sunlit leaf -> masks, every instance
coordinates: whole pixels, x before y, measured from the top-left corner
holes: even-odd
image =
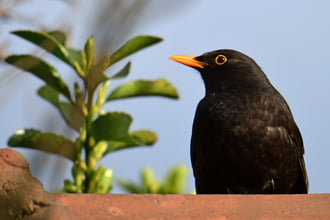
[[[177,165],[171,169],[167,175],[163,184],[164,184],[162,188],[163,188],[164,193],[169,194],[178,194],[183,192],[185,188],[187,181],[188,169],[186,166],[182,165]]]
[[[155,176],[153,169],[149,167],[143,169],[140,174],[140,184],[129,182],[131,181],[121,180],[117,181],[120,187],[129,193],[146,194],[144,193],[161,194],[177,194],[184,193],[185,188],[187,181],[187,176],[188,170],[187,166],[181,165],[177,165],[170,169],[163,181],[158,181]]]
[[[107,101],[115,100],[118,99],[135,97],[144,96],[162,96],[164,97],[177,99],[179,96],[177,91],[175,87],[168,81],[166,79],[160,78],[161,79],[153,80],[141,80],[131,81],[125,84],[118,87],[111,92],[107,98]]]
[[[71,97],[70,92],[66,84],[60,76],[56,69],[54,67],[40,59],[31,55],[14,55],[6,58],[5,61],[10,64],[15,66],[23,70],[31,73],[41,79],[45,82],[50,86],[57,90],[58,92],[62,94],[70,100],[71,100]]]
[[[112,187],[111,183],[113,176],[113,172],[111,169],[107,169],[102,165],[100,165],[98,169],[95,171],[94,172],[89,183],[88,189],[87,193],[108,193]]]
[[[153,36],[137,36],[127,42],[110,56],[110,61],[109,66],[130,55],[140,50],[157,43],[163,40],[161,38]]]
[[[157,136],[154,132],[147,130],[139,130],[131,133],[124,137],[119,138],[117,139],[102,141],[103,142],[107,145],[107,149],[105,154],[115,151],[141,146],[150,146],[154,144],[157,140]]]
[[[76,71],[77,70],[76,65],[81,66],[82,52],[80,50],[70,49],[72,48],[68,48],[66,49],[68,58],[70,60],[70,64],[69,65],[73,67]]]
[[[87,89],[89,93],[89,94],[93,94],[95,90],[100,84],[109,79],[104,75],[104,71],[105,71],[107,67],[106,67],[108,62],[108,58],[105,57],[99,61],[96,65],[91,66],[91,67],[88,74],[86,78]]]
[[[47,34],[51,36],[57,40],[61,45],[65,46],[66,44],[66,36],[64,32],[55,30],[55,31],[48,32]]]
[[[159,194],[161,189],[161,183],[156,180],[154,172],[152,168],[148,167],[146,167],[141,171],[140,176],[140,184],[136,184],[129,181],[121,180],[116,181],[119,185],[121,187],[129,193],[142,194],[151,194],[149,193],[155,194]]]
[[[71,171],[72,175],[75,177],[75,185],[77,186],[76,190],[81,191],[78,193],[82,193],[84,188],[85,188],[84,183],[86,179],[86,174],[85,170],[80,167],[77,162],[75,162],[72,167]],[[70,182],[68,182],[69,186],[71,185]]]
[[[59,38],[58,33],[56,36],[52,36],[52,34],[50,34],[39,32],[27,30],[19,30],[21,31],[16,31],[10,32],[40,47],[49,52],[61,60],[73,67],[74,67],[74,62],[76,62],[80,63],[80,56],[79,59],[73,59],[73,56],[69,56],[69,52],[67,50],[64,45],[60,44],[63,43],[63,39],[59,39],[60,41],[56,40]]]
[[[129,61],[120,71],[111,77],[109,78],[114,79],[118,79],[123,78],[127,76],[128,76],[128,75],[130,71],[131,64]]]
[[[99,87],[96,101],[92,111],[95,116],[103,111],[102,108],[103,106],[106,102],[106,98],[109,86],[110,86],[110,80],[108,80],[106,81],[99,86],[101,87]]]
[[[161,186],[161,183],[160,183],[156,180],[154,172],[152,168],[150,167],[145,167],[147,168],[143,169],[140,176],[142,185],[142,192],[145,193],[157,193],[159,190]]]
[[[136,130],[138,131],[131,132],[130,135],[131,136],[135,138],[137,140],[139,140],[140,145],[152,145],[156,142],[158,138],[156,133],[152,131],[148,130]]]
[[[92,36],[90,37],[89,37],[85,45],[84,51],[86,59],[86,69],[89,70],[91,66],[95,64],[96,60],[96,56],[94,46],[94,37]],[[105,68],[106,70],[106,67],[104,67],[103,70],[103,72]]]
[[[33,129],[26,129],[24,130],[20,130],[15,133],[8,141],[8,145],[14,147],[23,147],[27,148],[40,150],[45,152],[57,154],[65,157],[73,161],[75,160],[78,152],[75,144],[70,140],[62,136],[51,133],[43,132]]]

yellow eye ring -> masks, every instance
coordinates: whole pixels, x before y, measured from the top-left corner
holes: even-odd
[[[218,65],[222,65],[226,63],[227,61],[227,57],[223,55],[218,55],[215,59],[215,63]]]

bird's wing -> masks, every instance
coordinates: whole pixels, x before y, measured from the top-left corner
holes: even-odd
[[[286,137],[287,141],[291,143],[295,150],[296,156],[299,162],[298,178],[296,183],[295,190],[294,188],[295,193],[308,193],[309,183],[306,168],[303,156],[304,156],[304,146],[302,137],[298,127],[295,122],[291,111],[288,104],[285,100],[277,90],[274,91],[278,94],[273,97],[277,97],[272,101],[277,101],[277,106],[281,106],[278,115],[278,117],[274,119],[278,122],[277,126],[283,126],[285,132],[281,135]]]
[[[297,153],[296,151],[299,161],[299,172],[298,177],[297,184],[295,188],[296,193],[307,193],[309,188],[309,182],[308,178],[305,164],[303,156],[304,155],[304,151],[303,140],[300,132],[296,124],[294,122],[293,128],[295,135],[293,136],[291,135],[292,140],[293,139],[295,146],[296,144]]]
[[[241,99],[242,106],[246,106],[245,110],[241,112],[241,116],[237,125],[232,130],[236,138],[233,138],[233,146],[241,152],[245,152],[240,160],[244,163],[249,164],[253,164],[257,167],[267,164],[266,166],[276,166],[271,169],[278,169],[280,173],[284,171],[283,176],[287,172],[292,173],[293,188],[291,193],[307,193],[308,189],[308,179],[303,156],[304,154],[304,148],[301,134],[295,122],[289,107],[284,99],[279,93],[270,92],[268,93],[259,93],[261,96],[255,96],[251,102],[251,97]],[[266,158],[274,160],[271,165],[263,158],[263,154],[268,155]],[[281,164],[287,164],[287,170],[280,168]],[[254,158],[256,161],[248,161],[248,158]],[[254,155],[248,157],[247,154]]]
[[[286,101],[285,102],[284,98],[282,103],[285,105],[284,109],[289,113],[287,114],[291,116],[292,120],[289,121],[293,122],[289,124],[290,128],[291,131],[290,136],[294,143],[296,147],[297,152],[297,156],[299,160],[299,173],[297,182],[296,191],[302,193],[307,193],[309,188],[309,182],[308,178],[305,164],[303,156],[305,152],[304,151],[304,146],[302,136],[300,132],[298,127],[294,121],[290,108]],[[278,91],[276,92],[282,97],[279,93]]]

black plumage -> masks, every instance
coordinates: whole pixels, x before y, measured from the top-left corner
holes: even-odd
[[[170,57],[176,61],[195,68],[200,72],[205,85],[205,97],[199,102],[194,119],[191,142],[191,158],[195,179],[197,194],[265,194],[308,193],[308,179],[303,157],[304,150],[302,137],[286,101],[272,85],[262,70],[253,59],[242,53],[234,50],[223,49],[209,52],[197,57],[182,55]]]

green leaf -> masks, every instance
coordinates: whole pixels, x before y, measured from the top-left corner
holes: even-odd
[[[110,141],[104,141],[104,142],[107,146],[107,150],[104,155],[108,154],[108,153],[124,149],[127,149],[132,147],[141,146],[145,146],[143,145],[137,144],[137,143],[133,141],[117,140],[111,141],[113,140],[108,140]],[[103,142],[102,140],[101,142]]]
[[[40,150],[45,152],[57,154],[65,157],[73,161],[76,159],[77,153],[77,148],[75,144],[70,140],[62,136],[51,133],[42,132],[34,129],[27,129],[23,130],[18,130],[8,141],[8,145],[14,147],[23,147],[27,148]]]
[[[109,62],[108,58],[105,57],[99,61],[96,65],[91,66],[91,67],[85,81],[86,81],[87,85],[87,89],[89,93],[89,94],[93,94],[98,85],[107,80],[109,79],[104,75],[104,71],[106,70],[108,62]]]
[[[135,138],[135,140],[139,140],[140,145],[153,145],[157,140],[158,139],[157,134],[152,131],[148,130],[138,130],[131,133],[130,132],[130,136],[131,136]]]
[[[41,79],[66,97],[71,101],[71,97],[70,92],[66,84],[62,79],[57,71],[54,67],[40,59],[31,55],[14,55],[6,58],[5,61],[10,64],[15,66],[23,70],[31,73]]]
[[[85,188],[84,183],[86,179],[86,174],[85,170],[81,169],[81,168],[78,164],[76,160],[74,164],[72,167],[71,171],[73,178],[74,176],[75,184],[75,191],[79,193],[85,192],[84,191]],[[68,187],[69,186],[72,184],[68,183]],[[72,191],[71,189],[70,191]]]
[[[58,107],[63,118],[64,118],[68,125],[74,129],[79,132],[81,127],[83,126],[85,118],[83,113],[81,109],[79,109],[79,107],[73,104],[65,102],[59,102]]]
[[[91,131],[92,137],[94,137],[96,141],[103,140],[116,140],[124,138],[128,136],[129,128],[132,121],[132,117],[129,115],[125,113],[119,112],[113,112],[103,115],[99,116],[96,120],[93,121]]]
[[[49,102],[58,109],[62,117],[66,122],[68,125],[74,129],[79,132],[79,131],[83,124],[85,119],[83,113],[82,109],[79,108],[77,103],[73,104],[74,103],[60,102],[59,97],[59,93],[51,87],[47,85],[41,87],[38,91],[38,95],[43,98]]]
[[[90,37],[89,37],[85,45],[84,54],[85,52],[86,62],[86,68],[88,71],[91,67],[91,66],[95,64],[96,60],[96,56],[94,46],[94,37],[92,36]]]
[[[89,169],[92,170],[94,170],[99,160],[103,157],[107,150],[107,145],[104,141],[100,141],[95,145],[94,145],[92,149],[90,151],[88,155],[88,159],[87,160],[89,165]]]
[[[83,103],[84,101],[84,95],[78,83],[76,82],[74,82],[74,92],[75,102],[78,103]]]
[[[161,186],[161,184],[156,180],[154,172],[152,168],[148,167],[142,170],[140,178],[141,178],[142,188],[143,193],[158,193]]]
[[[144,194],[149,193],[155,194],[159,194],[161,190],[161,183],[156,180],[153,169],[149,167],[146,167],[141,171],[140,176],[140,184],[138,184],[132,183],[128,181],[122,180],[117,181],[120,187],[121,187],[125,190],[130,193]]]
[[[103,165],[99,165],[101,166],[95,171],[94,172],[89,183],[88,190],[87,192],[90,193],[107,193],[111,190],[112,186],[111,182],[112,182],[113,175],[113,171],[110,169],[106,169]]]
[[[106,102],[106,98],[109,86],[110,86],[110,80],[108,80],[106,81],[99,86],[101,87],[99,87],[96,101],[93,107],[92,114],[95,115],[100,114],[102,112],[102,108],[103,106]]]
[[[116,181],[119,186],[125,190],[126,190],[126,192],[135,194],[142,193],[140,188],[138,187],[140,186],[138,186],[133,183],[127,182],[129,181],[122,180],[118,180]]]
[[[105,145],[106,146],[106,150],[103,156],[111,152],[117,151],[119,150],[126,149],[139,146],[150,146],[154,144],[157,140],[157,134],[149,130],[139,130],[133,132],[129,134],[124,137],[122,137],[110,140],[102,140],[97,143],[97,145],[103,146]]]
[[[118,87],[111,92],[107,98],[107,101],[109,101],[118,99],[135,97],[144,96],[160,96],[177,99],[179,97],[178,93],[176,89],[170,82],[165,79],[161,78],[158,79],[153,81],[154,80],[141,80],[131,81],[125,84]]]
[[[107,140],[98,142],[99,145],[99,143],[106,144],[107,148],[107,149],[104,155],[115,151],[141,146],[152,146],[157,140],[157,136],[154,132],[146,130],[140,130],[138,131],[132,132],[132,133],[125,137],[115,140]]]
[[[97,181],[96,189],[95,193],[109,193],[109,192],[112,188],[113,171],[110,169],[105,169],[100,177],[99,181]]]
[[[186,185],[187,179],[188,168],[183,165],[177,165],[172,168],[167,174],[166,178],[161,182],[156,179],[153,169],[149,167],[143,169],[140,174],[140,183],[138,184],[132,183],[128,181],[121,180],[117,181],[120,187],[121,187],[125,190],[130,193],[142,193],[165,194],[176,194],[183,193]]]
[[[163,40],[161,38],[153,36],[137,36],[127,42],[120,48],[116,51],[110,56],[110,61],[109,66],[130,55],[140,50],[157,43]]]
[[[69,48],[66,48],[68,59],[70,60],[70,64],[68,65],[72,66],[77,72],[77,67],[78,65],[80,69],[81,68],[82,62],[82,51]]]
[[[70,56],[68,51],[67,50],[64,45],[60,44],[63,43],[63,39],[59,39],[58,33],[55,37],[54,34],[50,34],[39,32],[26,30],[22,30],[20,31],[15,31],[11,32],[11,33],[20,37],[40,47],[49,52],[61,60],[73,67],[75,62],[79,63],[81,62],[81,58],[80,56],[73,59],[74,56]],[[58,39],[61,41],[56,40]]]
[[[64,180],[64,189],[63,189],[65,193],[81,193],[83,192],[79,189],[78,189],[77,185],[73,183],[68,179]]]
[[[164,193],[169,194],[178,194],[183,193],[184,190],[186,185],[187,179],[188,169],[186,166],[182,165],[177,165],[170,170],[166,177],[164,182],[163,189]]]
[[[109,78],[114,79],[118,79],[123,78],[127,76],[128,76],[128,75],[130,71],[131,64],[129,61],[120,71],[111,77]]]
[[[66,44],[66,37],[65,33],[64,33],[61,31],[56,30],[54,31],[48,32],[47,34],[51,36],[57,40],[61,45],[65,46]]]
[[[40,87],[38,91],[38,95],[46,100],[52,104],[56,107],[58,107],[59,102],[59,98],[60,94],[58,91],[51,87],[47,85],[43,85],[45,86]]]

